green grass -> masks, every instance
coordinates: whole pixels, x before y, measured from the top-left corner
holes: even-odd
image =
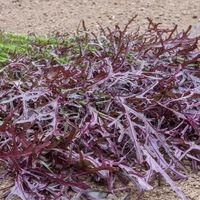
[[[41,58],[46,58],[50,59],[53,58],[59,62],[64,63],[68,61],[68,56],[60,57],[57,55],[53,53],[52,46],[61,48],[65,46],[70,46],[72,42],[72,39],[67,39],[63,37],[51,37],[49,36],[45,37],[30,35],[20,34],[14,33],[0,32],[0,68],[4,65],[11,61],[19,55],[30,56],[34,58],[40,59]]]

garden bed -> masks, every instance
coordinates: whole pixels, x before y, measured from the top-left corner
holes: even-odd
[[[178,182],[188,198],[198,200],[199,182],[198,162],[199,158],[199,107],[198,103],[199,95],[199,58],[198,39],[190,29],[180,32],[174,27],[163,29],[149,19],[149,29],[144,35],[136,30],[131,34],[126,34],[127,29],[122,29],[118,26],[112,29],[100,29],[101,35],[90,34],[87,30],[84,23],[81,31],[75,29],[75,35],[71,37],[57,33],[47,36],[39,37],[35,35],[13,34],[1,32],[1,45],[0,64],[2,94],[1,101],[1,115],[0,115],[2,147],[1,158],[8,164],[2,171],[8,170],[9,174],[0,187],[3,194],[9,187],[13,188],[11,194],[17,193],[23,199],[28,198],[26,192],[33,190],[33,183],[37,184],[37,180],[42,180],[47,184],[45,190],[47,196],[52,197],[58,195],[58,191],[50,186],[49,181],[44,180],[45,176],[55,180],[52,186],[62,188],[62,183],[72,188],[71,195],[83,193],[87,198],[108,199],[116,199],[125,198],[136,199],[138,192],[152,187],[156,187],[153,191],[146,193],[141,199],[168,199],[170,194],[172,199],[176,198],[170,190],[165,181],[184,199],[183,195],[175,185],[172,179],[186,179],[185,172],[189,177],[188,181],[183,180]],[[59,177],[59,172],[66,173],[62,160],[69,164],[67,168],[72,170],[68,182]],[[45,194],[37,189],[35,195],[41,198]],[[44,124],[38,129],[31,126],[38,126],[35,120]],[[58,116],[53,114],[55,104],[58,108]],[[92,186],[92,190],[80,190],[88,185]],[[17,107],[23,99],[23,110]],[[58,124],[53,126],[52,119],[56,119]],[[64,156],[73,154],[69,161]],[[14,1],[19,5],[25,6],[21,1]],[[33,138],[32,132],[37,130],[37,134]],[[57,162],[49,163],[49,157]],[[67,120],[67,126],[63,124],[62,120]],[[70,73],[73,78],[67,82]],[[39,94],[42,88],[45,94]],[[156,151],[157,155],[153,153],[152,148]],[[76,173],[83,177],[79,179]],[[84,179],[84,173],[89,174]],[[69,145],[63,144],[62,139]],[[96,157],[101,158],[97,163]],[[35,123],[28,128],[28,124]],[[68,99],[63,99],[66,94]],[[8,113],[13,116],[10,119]],[[70,134],[65,136],[64,132]],[[16,109],[14,113],[11,109]],[[31,174],[36,174],[34,178]],[[59,185],[55,186],[56,181]],[[58,161],[55,155],[59,157]]]

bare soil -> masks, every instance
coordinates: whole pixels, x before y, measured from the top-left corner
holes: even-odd
[[[99,1],[91,0],[18,0],[0,0],[0,29],[5,29],[3,30],[19,33],[31,33],[33,32],[42,35],[55,31],[72,33],[78,26],[81,20],[85,20],[87,28],[92,31],[96,31],[98,27],[97,21],[104,27],[108,27],[112,28],[115,24],[119,24],[121,26],[125,25],[128,21],[130,19],[137,14],[136,24],[141,25],[141,28],[146,28],[147,22],[146,18],[148,17],[152,19],[156,22],[161,22],[164,27],[171,27],[174,23],[179,25],[180,29],[185,29],[190,25],[196,26],[200,20],[200,0],[132,0],[97,0]],[[135,28],[133,24],[133,28]]]
[[[3,30],[7,32],[24,33],[35,33],[39,35],[45,35],[49,33],[56,32],[67,33],[72,34],[78,27],[81,21],[84,20],[89,31],[98,32],[99,22],[104,27],[110,27],[111,29],[117,24],[123,28],[128,21],[134,16],[138,14],[134,24],[130,27],[131,31],[135,29],[139,24],[142,30],[146,29],[148,24],[147,17],[151,18],[155,23],[160,22],[162,27],[166,27],[171,28],[174,24],[178,24],[179,30],[183,29],[186,30],[190,24],[195,28],[200,22],[200,0],[119,0],[97,0],[99,1],[91,0],[16,0],[0,0],[0,30]],[[191,172],[187,174],[189,178],[187,181],[181,181],[177,182],[187,196],[189,200],[200,200],[200,173],[196,174]],[[146,193],[142,199],[143,200],[180,200],[164,181],[163,183],[159,188],[156,183],[154,190]],[[13,178],[8,176],[4,179],[0,179],[0,197],[13,183]],[[126,199],[133,200],[136,198],[133,190],[133,194]],[[111,195],[108,199],[121,199],[119,196],[117,197]],[[0,171],[5,170],[1,164]]]

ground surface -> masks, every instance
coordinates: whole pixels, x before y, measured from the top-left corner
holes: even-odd
[[[109,26],[111,29],[116,23],[122,28],[134,15],[138,14],[135,25],[132,25],[130,29],[133,30],[137,25],[141,25],[141,29],[145,29],[147,26],[147,22],[146,17],[150,17],[155,22],[161,22],[163,27],[172,27],[173,23],[178,24],[180,29],[186,29],[189,25],[196,26],[200,21],[200,0],[119,0],[67,0],[0,0],[0,29],[8,32],[23,33],[35,33],[40,35],[44,35],[56,31],[73,33],[78,26],[81,20],[85,20],[87,28],[91,31],[97,32],[98,28],[97,21],[104,27]],[[200,173],[196,174],[190,173],[188,181],[183,181],[178,183],[188,197],[189,200],[200,200]],[[146,193],[142,200],[177,200],[179,199],[169,187],[164,184],[160,187],[156,187],[153,191]],[[12,177],[5,180],[0,180],[0,197],[4,191],[12,185]],[[128,199],[135,200],[134,194]],[[110,197],[110,199],[120,199],[120,197]],[[0,170],[3,170],[1,166]]]
[[[181,29],[185,29],[190,25],[196,25],[200,20],[200,0],[132,0],[97,0],[99,1],[91,0],[5,0],[0,0],[0,28],[9,31],[24,33],[33,32],[42,35],[53,31],[68,32],[73,32],[77,27],[81,19],[85,19],[88,29],[94,31],[98,28],[97,21],[104,27],[108,26],[111,28],[117,23],[121,26],[127,23],[127,21],[135,15],[138,14],[137,22],[143,29],[147,23],[146,17],[150,17],[156,22],[162,22],[164,27],[171,27],[173,23],[179,24]]]

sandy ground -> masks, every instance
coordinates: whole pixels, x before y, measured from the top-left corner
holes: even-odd
[[[180,29],[185,29],[190,25],[196,26],[200,20],[200,0],[119,0],[97,0],[99,1],[91,0],[0,0],[0,29],[4,29],[6,31],[21,33],[31,33],[33,32],[42,35],[55,31],[72,33],[78,26],[81,20],[85,20],[87,28],[92,31],[97,30],[98,26],[97,21],[104,27],[109,26],[111,29],[116,24],[122,26],[127,23],[129,19],[138,14],[138,17],[135,23],[141,25],[141,28],[146,28],[147,22],[146,18],[148,17],[152,18],[155,22],[161,22],[164,27],[171,27],[174,23],[179,25]],[[134,24],[132,28],[134,29]]]
[[[130,0],[97,0],[99,1],[91,0],[0,0],[0,29],[8,32],[23,33],[35,33],[41,35],[45,35],[52,32],[73,33],[77,28],[82,20],[84,20],[88,29],[93,32],[98,32],[98,22],[104,27],[114,27],[117,23],[122,28],[134,15],[139,14],[135,22],[129,29],[134,30],[139,24],[143,31],[147,26],[147,17],[151,18],[155,22],[161,22],[163,27],[171,28],[175,24],[179,24],[179,30],[186,29],[190,24],[194,27],[200,23],[200,0]],[[200,173],[197,174],[189,173],[189,179],[186,181],[182,181],[177,183],[183,190],[188,197],[188,200],[200,200]],[[160,187],[157,187],[152,191],[145,194],[142,200],[179,200],[169,186],[164,184]],[[0,179],[0,196],[12,183],[12,178],[8,178],[5,180]],[[135,200],[134,194],[128,200]],[[0,170],[4,170],[3,169],[0,165]]]

